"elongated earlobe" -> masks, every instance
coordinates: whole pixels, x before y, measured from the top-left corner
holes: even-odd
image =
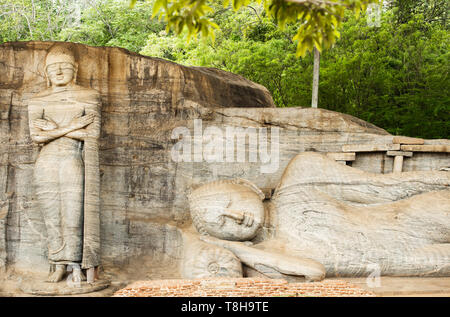
[[[51,82],[47,72],[47,69],[45,69],[44,74],[45,72],[45,77],[47,85],[47,87],[51,87]]]
[[[73,79],[72,83],[75,84],[76,84],[78,69],[78,63],[76,63],[72,66],[74,66],[74,72]]]

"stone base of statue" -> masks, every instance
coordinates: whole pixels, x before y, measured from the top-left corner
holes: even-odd
[[[85,281],[79,282],[73,282],[65,280],[57,283],[53,283],[42,281],[22,281],[19,287],[21,291],[28,294],[46,296],[55,296],[74,295],[90,293],[100,291],[109,287],[111,282],[107,280],[97,280],[91,283]]]

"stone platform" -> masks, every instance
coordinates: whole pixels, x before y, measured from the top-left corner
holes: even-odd
[[[228,279],[214,278],[215,279],[171,280],[138,281],[116,292],[113,297],[224,297],[314,297],[318,296],[325,297],[344,297],[376,296],[372,292],[363,289],[341,280],[327,280],[322,282],[306,283],[289,283],[285,280],[281,279],[239,278]]]
[[[64,282],[57,283],[39,282],[22,282],[19,287],[22,292],[32,295],[51,296],[77,295],[96,292],[103,290],[109,287],[110,282],[105,280],[100,280],[92,283],[81,282],[76,285],[73,282],[70,286],[69,284]]]
[[[385,276],[380,279],[380,283],[378,287],[369,287],[366,281],[366,278],[350,278],[342,279],[363,289],[372,291],[377,296],[389,297],[396,296],[438,297],[450,297],[450,277],[389,277]]]
[[[284,280],[252,279],[248,278],[224,280],[163,280],[139,281],[131,284],[124,288],[117,291],[114,296],[126,297],[167,296],[221,296],[265,297],[269,296],[284,297],[301,297],[306,296],[319,297],[358,297],[362,296],[391,297],[407,297],[411,296],[418,297],[450,297],[450,277],[431,278],[413,277],[381,277],[378,285],[369,285],[366,278],[333,278],[314,283],[288,283]]]
[[[108,297],[112,296],[119,297],[156,296],[217,296],[221,297],[230,296],[248,296],[263,297],[274,296],[278,297],[323,296],[327,297],[356,296],[397,297],[450,297],[450,277],[438,278],[404,277],[381,277],[379,287],[369,287],[366,278],[333,278],[317,283],[288,283],[282,280],[252,279],[248,278],[219,282],[212,280],[186,280],[173,278],[165,280],[154,279],[146,281],[127,282],[123,281],[112,281],[110,286],[102,290],[84,294],[60,295],[58,296]],[[27,294],[17,288],[13,282],[1,280],[0,297],[43,296]]]

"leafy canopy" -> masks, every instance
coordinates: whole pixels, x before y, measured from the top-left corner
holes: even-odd
[[[368,7],[370,3],[380,4],[383,0],[254,0],[223,0],[222,6],[226,8],[231,4],[235,11],[244,6],[248,5],[252,2],[263,4],[268,17],[275,20],[280,29],[284,29],[287,24],[294,23],[298,26],[296,33],[292,39],[297,42],[296,55],[304,57],[307,51],[312,51],[314,47],[320,51],[330,48],[340,36],[338,29],[342,24],[346,9],[351,11],[357,16]],[[214,41],[214,30],[219,26],[207,15],[215,12],[211,6],[214,1],[202,0],[155,0],[153,8],[153,17],[157,16],[167,22],[167,31],[172,30],[177,34],[181,34],[185,28],[188,33],[188,42],[191,37],[199,35],[204,38],[210,37]],[[131,0],[131,7],[135,4],[137,0]]]

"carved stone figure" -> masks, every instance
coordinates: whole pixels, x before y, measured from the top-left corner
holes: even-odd
[[[215,246],[198,240],[198,235],[192,232],[184,232],[184,261],[182,261],[181,273],[183,277],[187,279],[198,278],[215,278],[219,277],[236,278],[243,276],[242,265],[240,260],[232,252],[221,247]]]
[[[273,250],[268,251],[252,247],[249,241],[254,238],[258,231],[263,226],[265,218],[265,212],[263,203],[264,195],[255,185],[245,179],[235,179],[233,180],[218,181],[201,186],[192,192],[189,199],[193,223],[199,233],[203,235],[202,242],[195,244],[203,252],[196,252],[194,247],[190,247],[192,253],[211,256],[216,253],[217,246],[208,247],[207,244],[214,245],[227,249],[234,253],[240,261],[249,267],[271,277],[277,278],[282,276],[282,274],[298,276],[303,276],[312,281],[324,279],[325,270],[321,264],[305,257],[296,257]],[[194,272],[191,266],[184,266],[191,270],[184,270],[184,276],[201,277],[209,270],[203,265],[203,271],[199,265]],[[196,261],[201,264],[201,260]],[[245,243],[237,241],[245,241]]]
[[[305,276],[307,280],[320,280],[326,276],[364,276],[376,272],[382,275],[411,276],[450,276],[450,174],[444,171],[410,172],[390,174],[372,174],[340,164],[322,154],[305,152],[296,156],[288,165],[270,203],[270,216],[264,225],[273,229],[273,236],[255,245],[230,240],[246,241],[247,237],[228,239],[226,233],[217,234],[207,228],[215,228],[221,224],[220,217],[209,217],[205,215],[217,213],[216,207],[209,208],[203,203],[205,216],[195,218],[202,223],[195,226],[202,229],[202,241],[231,250],[244,264],[269,277]],[[253,206],[243,203],[234,202],[233,214],[240,214],[240,217],[233,217],[236,226],[246,226],[241,220],[244,214],[252,214]],[[199,208],[195,200],[191,200],[191,211]],[[206,191],[212,185],[204,185],[195,191]],[[211,193],[210,202],[221,195]],[[265,220],[259,219],[260,227]],[[222,231],[231,228],[222,226]],[[226,207],[222,212],[227,214]],[[217,224],[212,224],[214,218]]]
[[[72,271],[72,280],[77,283],[85,279],[81,269],[87,269],[88,282],[93,282],[95,270],[100,264],[99,253],[100,240],[99,227],[99,180],[98,141],[101,121],[100,104],[100,95],[96,90],[82,87],[76,84],[78,66],[73,53],[67,46],[55,44],[48,52],[45,62],[45,71],[48,87],[34,96],[29,102],[28,108],[30,135],[32,140],[40,145],[41,149],[34,167],[34,185],[37,205],[44,218],[48,239],[48,258],[51,265],[48,282],[60,282],[68,271]]]
[[[27,293],[46,294],[73,294],[87,290],[66,282],[92,277],[92,272],[100,263],[99,196],[97,139],[93,137],[76,138],[89,131],[97,135],[100,123],[99,92],[103,100],[101,115],[102,140],[101,241],[101,264],[108,268],[108,276],[117,281],[128,280],[150,272],[161,278],[173,278],[182,272],[194,276],[239,276],[257,272],[269,276],[321,278],[325,274],[362,275],[375,270],[373,264],[379,263],[381,274],[388,274],[392,268],[409,275],[407,265],[415,274],[433,272],[434,265],[445,262],[448,226],[443,219],[443,208],[448,208],[448,199],[433,192],[448,190],[450,140],[399,140],[383,130],[355,117],[319,108],[277,108],[266,88],[237,75],[211,68],[187,67],[160,59],[143,56],[116,47],[91,47],[79,43],[32,42],[0,43],[0,281],[5,275],[7,283],[0,282],[0,293],[5,294],[6,285],[11,280],[12,294],[16,294],[15,281],[27,282]],[[190,201],[193,207],[204,206],[192,213],[196,227],[210,242],[201,241],[195,227],[190,228],[196,242],[191,244],[184,237],[190,217],[186,192],[193,184],[208,184],[219,176],[225,179],[244,177],[256,183],[268,198],[279,181],[284,168],[294,155],[306,150],[332,154],[343,166],[312,153],[301,154],[291,163],[273,200],[263,199],[254,185],[222,184]],[[221,140],[214,137],[198,152],[194,121],[202,118],[201,137],[217,126],[226,138],[227,127],[237,128],[233,147],[238,150],[234,164],[209,161],[196,159]],[[252,128],[259,130],[279,128],[279,170],[272,174],[260,174],[263,159],[250,162],[251,155],[260,153],[249,146]],[[171,158],[174,132],[178,127],[191,137],[190,162],[174,162]],[[396,156],[403,156],[402,171],[448,171],[375,175],[393,172]],[[403,211],[423,201],[424,214],[410,217]],[[58,282],[44,282],[47,271],[47,255],[53,270],[48,279]],[[400,226],[392,226],[403,218],[415,220]],[[415,261],[420,258],[429,261],[422,269]],[[276,140],[266,137],[268,151]],[[398,205],[399,217],[389,209]],[[239,158],[239,149],[246,155],[242,163]],[[31,144],[29,117],[32,137],[39,145]],[[82,115],[95,112],[95,119]],[[436,199],[421,200],[422,194]],[[41,91],[31,99],[29,92]],[[44,64],[49,51],[48,70]],[[225,191],[232,202],[225,202]],[[23,112],[29,105],[30,116]],[[361,174],[357,168],[373,174]],[[385,259],[396,257],[385,265]],[[213,202],[215,209],[208,215]]]
[[[286,168],[272,200],[276,221],[276,238],[283,245],[288,245],[291,254],[302,254],[322,263],[330,276],[365,276],[376,271],[383,275],[410,276],[450,276],[450,173],[443,171],[423,171],[382,174],[372,174],[347,166],[341,165],[318,153],[303,153],[296,156]]]
[[[264,207],[262,202],[264,195],[255,185],[248,181],[243,179],[236,179],[232,180],[218,181],[204,185],[191,192],[189,198],[193,223],[197,230],[202,234],[207,234],[221,239],[242,241],[250,240],[254,237],[264,221]]]

